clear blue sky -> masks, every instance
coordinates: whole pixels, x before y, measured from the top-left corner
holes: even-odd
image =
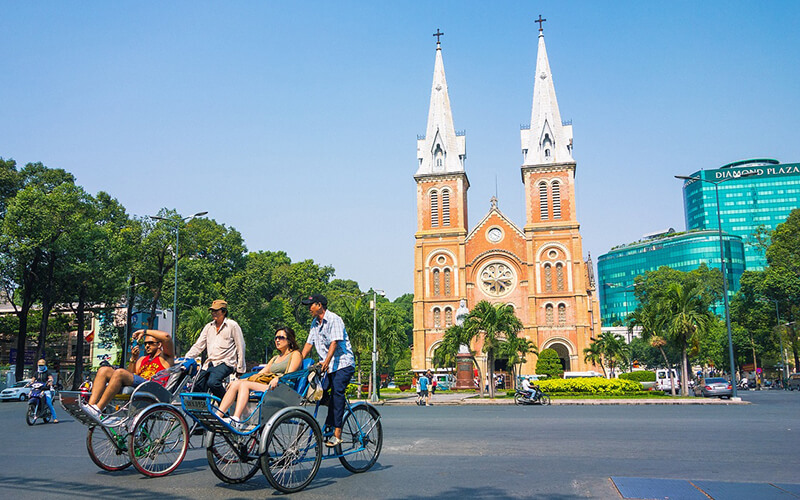
[[[463,0],[430,2],[0,2],[0,156],[22,163],[36,161],[71,171],[90,193],[105,189],[136,215],[148,215],[168,206],[186,215],[206,209],[211,217],[242,232],[249,250],[286,250],[293,260],[310,259],[336,268],[338,277],[356,279],[362,288],[386,289],[390,298],[413,291],[413,251],[415,224],[416,135],[425,132],[437,28],[445,32],[442,45],[456,129],[467,131],[470,223],[477,223],[489,208],[497,179],[500,209],[520,226],[524,224],[519,125],[530,121],[538,14],[546,18],[545,35],[562,117],[573,121],[579,219],[586,253],[596,256],[649,232],[668,227],[684,228],[680,181],[672,177],[751,157],[774,157],[786,163],[800,162],[800,34],[800,1],[745,2],[493,2]]]

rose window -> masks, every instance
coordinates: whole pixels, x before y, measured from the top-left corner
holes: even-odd
[[[490,263],[481,270],[480,277],[480,284],[484,292],[489,295],[500,296],[507,294],[513,289],[515,281],[514,273],[507,265],[500,263]]]

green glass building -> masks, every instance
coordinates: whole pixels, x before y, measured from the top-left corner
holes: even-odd
[[[718,230],[701,230],[682,233],[675,233],[672,229],[663,232],[647,235],[640,241],[616,247],[598,258],[598,284],[602,324],[607,327],[617,322],[623,322],[625,317],[636,309],[637,303],[634,292],[634,281],[635,277],[663,266],[686,272],[697,269],[703,262],[710,267],[720,269],[720,252]],[[738,289],[740,279],[745,267],[744,245],[741,237],[723,233],[723,247],[725,255],[726,269],[731,294]],[[723,305],[719,304],[717,314],[723,314]]]
[[[763,250],[758,244],[756,234],[760,227],[767,232],[786,220],[791,211],[800,207],[800,163],[783,164],[773,159],[753,159],[731,163],[715,170],[702,170],[690,176],[718,183],[721,221],[723,232],[741,237],[744,243],[746,266],[748,270],[761,270],[767,265]],[[686,180],[683,187],[686,230],[701,229],[718,229],[715,185],[709,182]],[[742,172],[750,175],[741,178]]]

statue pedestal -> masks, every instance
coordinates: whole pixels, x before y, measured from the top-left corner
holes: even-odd
[[[456,378],[455,389],[460,390],[470,390],[475,388],[474,381],[474,373],[473,369],[474,365],[470,355],[468,354],[459,353],[456,358]]]

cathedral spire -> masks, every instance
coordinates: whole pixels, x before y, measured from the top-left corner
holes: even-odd
[[[419,165],[416,175],[445,174],[445,173],[464,172],[464,161],[466,155],[464,134],[457,134],[453,122],[452,114],[442,55],[441,43],[438,38],[443,35],[437,28],[437,42],[436,55],[427,126],[425,136],[418,139],[418,157]]]
[[[571,124],[563,124],[561,118],[546,50],[541,23],[545,20],[540,17],[539,22],[538,49],[530,129],[521,131],[521,140],[524,159],[523,166],[529,166],[556,163],[573,162],[572,151],[572,129]]]

